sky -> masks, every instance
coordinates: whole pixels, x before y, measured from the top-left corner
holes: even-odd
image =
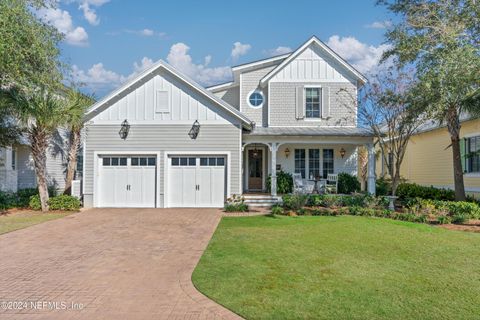
[[[375,6],[375,0],[309,1],[305,0],[285,1],[230,1],[204,0],[200,1],[108,0],[59,0],[57,8],[42,9],[38,14],[43,20],[55,26],[66,37],[61,45],[62,59],[71,66],[73,81],[83,83],[83,91],[91,93],[100,98],[126,82],[159,59],[163,59],[201,84],[207,86],[229,81],[231,77],[231,66],[289,52],[299,47],[314,34],[364,74],[373,72],[382,54],[388,47],[384,42],[383,35],[391,20],[384,7]]]

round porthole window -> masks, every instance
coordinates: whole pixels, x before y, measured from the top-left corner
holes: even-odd
[[[251,92],[250,93],[248,97],[248,102],[250,106],[254,108],[258,108],[262,106],[264,101],[264,97],[262,92],[260,91],[255,90]]]

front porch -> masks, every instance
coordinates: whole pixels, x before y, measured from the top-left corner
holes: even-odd
[[[358,147],[366,146],[368,150],[368,192],[375,195],[375,157],[372,137],[345,137],[289,136],[266,136],[244,135],[242,150],[242,189],[244,194],[268,194],[272,196],[277,196],[277,173],[283,171],[291,174],[300,173],[305,182],[319,177],[325,179],[328,174],[336,174],[344,172],[357,176],[359,170]]]

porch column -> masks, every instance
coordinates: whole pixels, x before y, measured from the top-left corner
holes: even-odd
[[[375,159],[375,152],[374,145],[373,143],[369,143],[368,145],[367,143],[368,155],[368,176],[367,181],[368,179],[368,193],[372,195],[376,195],[376,179],[375,166],[376,168]]]
[[[277,183],[276,166],[278,143],[272,143],[270,144],[271,156],[271,195],[273,196],[277,196]]]

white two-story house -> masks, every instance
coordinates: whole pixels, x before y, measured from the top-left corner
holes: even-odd
[[[230,195],[251,192],[265,192],[267,177],[271,176],[271,195],[276,196],[276,173],[282,171],[300,174],[306,180],[342,172],[357,174],[357,147],[367,145],[370,153],[369,192],[375,192],[373,138],[369,131],[357,126],[357,92],[366,81],[365,77],[318,39],[313,37],[292,53],[232,67],[233,81],[208,88],[204,88],[166,63],[160,61],[133,80],[96,103],[87,113],[86,138],[84,144],[84,161],[83,192],[86,207],[221,207]]]

